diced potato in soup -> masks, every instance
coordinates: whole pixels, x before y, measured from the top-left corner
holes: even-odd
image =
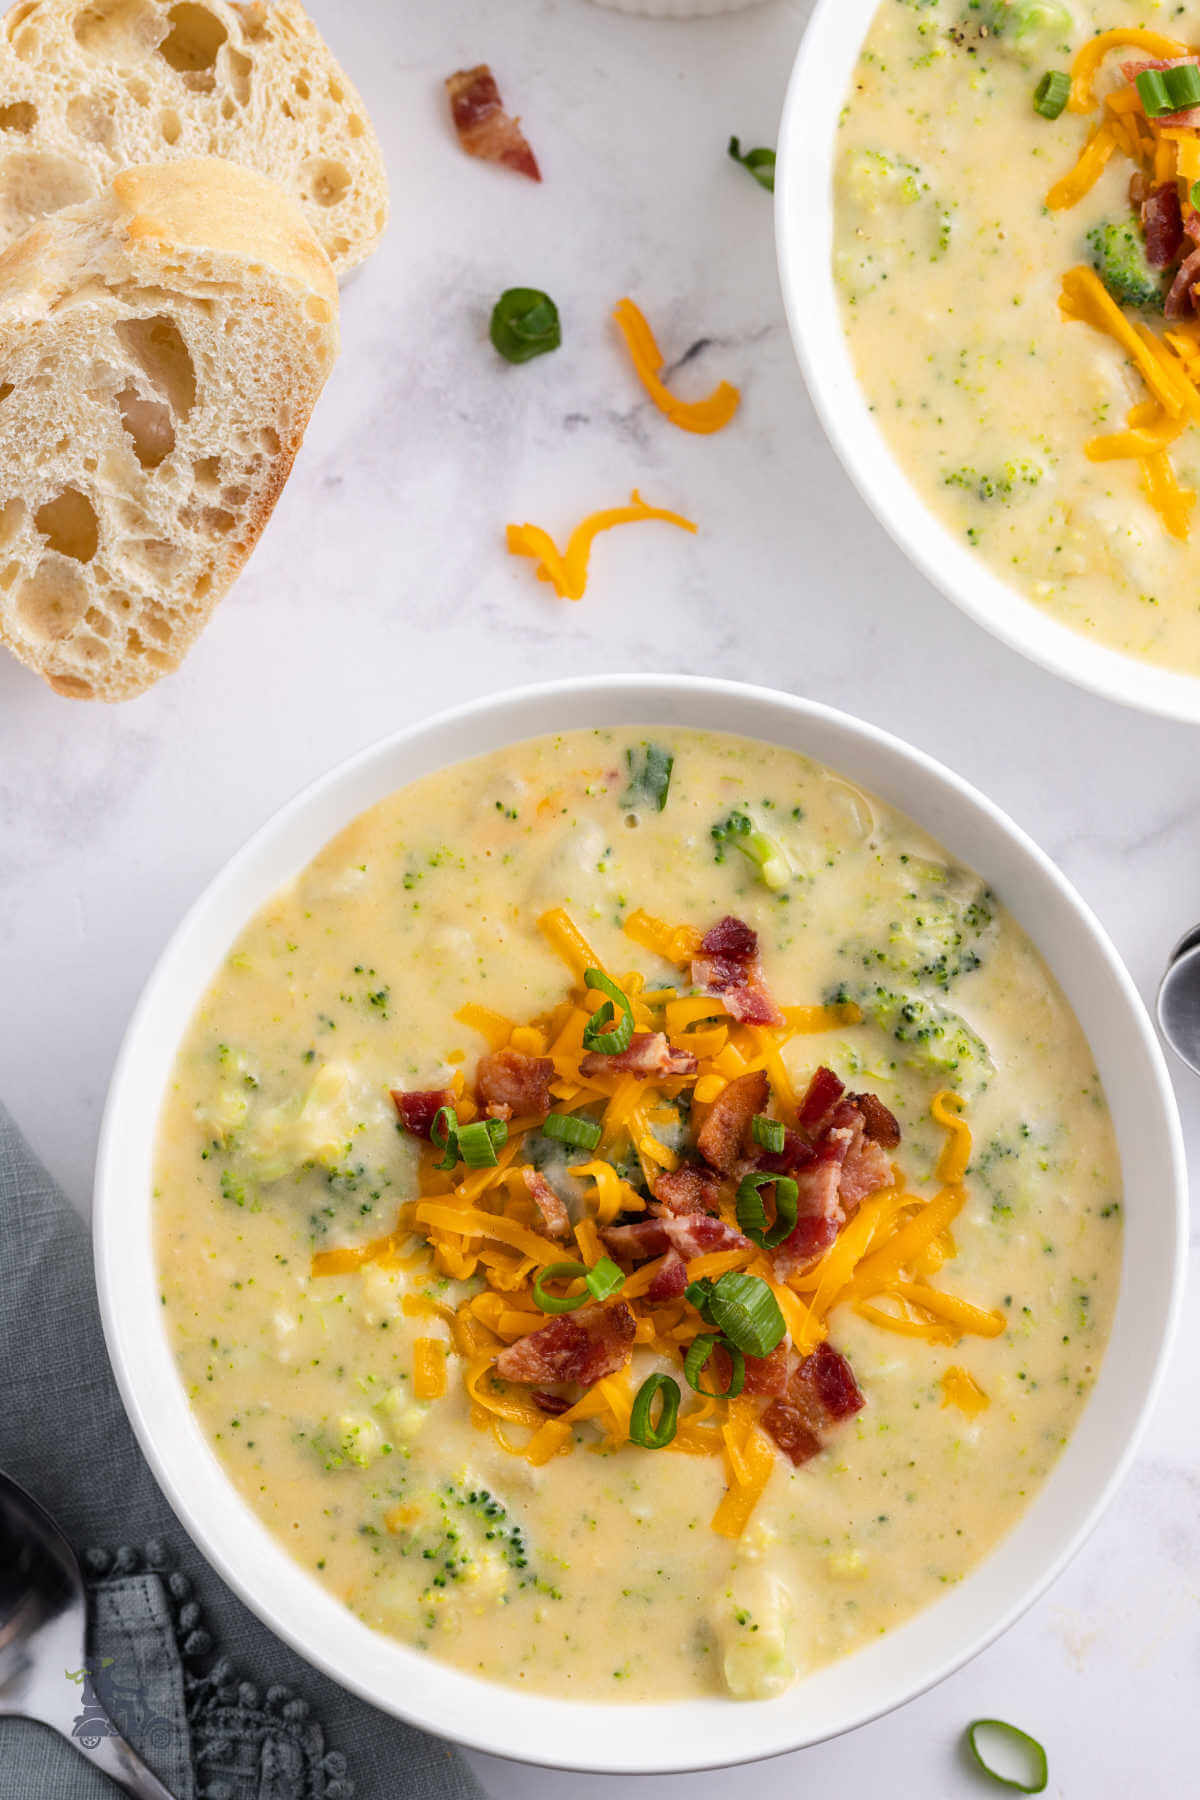
[[[1003,579],[1055,619],[1100,644],[1191,675],[1200,675],[1200,534],[1193,517],[1200,466],[1200,340],[1194,286],[1200,279],[1192,190],[1200,171],[1200,110],[1148,118],[1134,76],[1150,61],[1190,57],[1186,10],[1159,0],[1134,8],[1120,0],[882,0],[864,44],[838,128],[834,270],[849,347],[869,407],[904,470],[931,509]],[[1184,79],[1200,93],[1200,71]]]
[[[371,1626],[469,1671],[561,1694],[633,1701],[702,1694],[761,1699],[902,1621],[965,1576],[1030,1504],[1083,1408],[1107,1341],[1121,1259],[1121,1175],[1105,1100],[1082,1031],[1033,946],[984,885],[897,811],[791,751],[737,738],[657,727],[541,738],[424,778],[357,819],[247,925],[213,982],[178,1054],[160,1124],[156,1187],[157,1254],[169,1332],[193,1408],[233,1483],[300,1565]]]

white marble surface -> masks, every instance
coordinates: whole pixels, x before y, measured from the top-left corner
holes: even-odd
[[[389,238],[344,295],[345,349],[292,480],[249,570],[180,674],[121,710],[58,700],[13,662],[0,662],[0,1093],[82,1210],[86,1208],[97,1125],[113,1054],[144,976],[185,905],[250,830],[300,785],[363,743],[453,700],[539,677],[588,670],[690,670],[772,683],[843,706],[905,736],[981,785],[1048,849],[1101,915],[1148,997],[1172,940],[1200,914],[1200,741],[1194,731],[1121,711],[1043,676],[980,633],[907,568],[843,476],[814,421],[788,343],[774,265],[770,200],[723,155],[728,133],[770,144],[807,4],[781,0],[729,19],[675,25],[634,20],[578,0],[314,0],[313,9],[366,94],[387,147],[395,202]],[[1018,1720],[1051,1746],[1051,1792],[1079,1800],[1194,1790],[1195,1679],[1200,1637],[1200,1310],[1193,1297],[1166,1391],[1135,1472],[1099,1533],[1047,1598],[999,1644],[935,1692],[850,1738],[752,1770],[641,1783],[643,1800],[775,1800],[818,1787],[854,1800],[984,1793],[955,1751],[962,1723],[983,1712]],[[563,603],[502,548],[505,521],[530,518],[560,535],[584,511],[623,500],[631,485],[700,521],[699,538],[645,525],[600,540],[586,601]],[[713,440],[675,432],[643,401],[606,320],[624,292],[641,300],[671,355],[711,338],[683,379],[697,394],[724,375],[744,389],[737,424]],[[462,158],[448,132],[439,82],[450,69],[487,58],[525,120],[547,176],[540,188]],[[508,284],[544,285],[560,301],[567,339],[562,353],[513,370],[484,341],[490,301]],[[617,1782],[520,1769],[477,1759],[495,1800],[613,1800]],[[1180,1071],[1177,1086],[1192,1149],[1200,1149],[1200,1086]]]

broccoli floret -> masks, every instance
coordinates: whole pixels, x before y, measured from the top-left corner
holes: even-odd
[[[792,871],[786,852],[779,840],[759,829],[750,815],[739,809],[735,809],[712,827],[710,835],[714,845],[714,860],[718,863],[725,862],[729,847],[735,848],[755,867],[760,881],[771,890],[776,891],[786,886],[791,879]]]
[[[1068,50],[1077,30],[1072,8],[1063,0],[967,0],[956,34],[959,41],[999,40],[1003,46],[1017,52],[1024,61],[1031,61],[1052,50]]]
[[[1132,214],[1126,220],[1107,222],[1092,229],[1088,235],[1092,264],[1113,299],[1120,305],[1161,310],[1164,296],[1164,273],[1154,268],[1147,259],[1144,240]]]
[[[995,896],[971,874],[942,864],[910,858],[903,862],[903,886],[891,902],[886,929],[868,943],[856,939],[842,946],[842,955],[873,975],[883,970],[916,986],[945,989],[981,964],[983,953],[996,933]]]
[[[966,1095],[983,1092],[995,1068],[985,1044],[963,1019],[936,1001],[913,993],[899,993],[882,986],[842,984],[827,996],[832,1003],[856,1002],[866,1017],[906,1048],[905,1061],[922,1072],[949,1083]]]
[[[1022,497],[1024,489],[1036,487],[1042,478],[1043,470],[1035,463],[1023,458],[1008,461],[995,473],[980,470],[970,465],[947,472],[943,478],[944,485],[961,489],[984,502],[997,500],[1006,505]]]

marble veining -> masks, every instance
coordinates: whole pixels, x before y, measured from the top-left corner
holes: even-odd
[[[1200,913],[1200,770],[1195,731],[1119,709],[1038,672],[972,625],[911,570],[865,509],[823,439],[793,360],[777,285],[769,198],[723,154],[728,136],[772,144],[806,0],[685,24],[631,18],[575,0],[312,1],[312,8],[366,95],[389,155],[395,211],[386,244],[344,292],[344,352],[264,543],[181,673],[119,710],[71,705],[6,658],[0,669],[0,1092],[80,1209],[87,1207],[96,1132],[114,1051],[149,966],[188,902],[245,836],[299,786],[362,744],[456,700],[535,678],[590,671],[681,670],[771,683],[845,707],[915,742],[981,786],[1044,846],[1097,910],[1149,999],[1170,944]],[[855,1800],[886,1790],[898,1800],[984,1793],[955,1750],[962,1723],[984,1712],[1018,1720],[1051,1747],[1051,1793],[1108,1800],[1190,1781],[1199,1623],[1200,1311],[1194,1298],[1145,1449],[1117,1504],[1071,1569],[1015,1629],[962,1672],[903,1711],[846,1739],[751,1770],[640,1783],[645,1800],[766,1800],[830,1789]],[[642,524],[598,540],[586,599],[563,603],[502,545],[506,521],[531,519],[561,538],[582,513],[625,500],[631,488],[698,521],[699,536]],[[745,396],[736,424],[711,440],[674,432],[642,398],[608,318],[623,293],[642,303],[690,395],[728,377]],[[460,156],[447,126],[440,82],[452,69],[487,58],[535,144],[546,178],[540,189]],[[485,340],[494,295],[516,284],[547,287],[564,315],[563,351],[517,370],[500,363]],[[616,1800],[618,1782],[524,1770],[476,1758],[495,1800]],[[1181,1069],[1176,1076],[1190,1148],[1200,1152],[1200,1086]]]

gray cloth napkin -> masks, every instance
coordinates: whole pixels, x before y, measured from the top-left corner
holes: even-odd
[[[131,1434],[110,1369],[98,1314],[87,1231],[0,1106],[0,1240],[5,1250],[0,1292],[0,1466],[53,1514],[83,1559],[94,1601],[94,1629],[84,1668],[63,1673],[79,1687],[80,1720],[95,1696],[110,1708],[132,1743],[181,1800],[484,1800],[474,1776],[450,1747],[369,1707],[313,1670],[255,1619],[204,1563],[167,1505]],[[0,1718],[0,1800],[109,1800],[115,1789],[73,1749],[41,1725]]]

